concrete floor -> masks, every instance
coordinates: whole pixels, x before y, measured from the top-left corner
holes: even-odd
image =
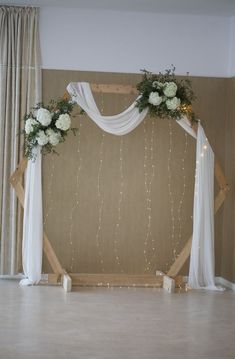
[[[19,287],[18,282],[13,280],[0,280],[0,359],[29,359],[45,358],[70,359],[198,359],[235,359],[235,293],[231,291],[221,292],[212,292],[194,291],[178,294],[167,294],[162,289],[92,288],[82,288],[66,295],[60,287]]]

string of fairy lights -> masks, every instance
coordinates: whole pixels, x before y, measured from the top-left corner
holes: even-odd
[[[154,144],[155,130],[155,122],[152,118],[151,125],[151,132],[150,141],[148,140],[146,128],[147,123],[148,120],[145,119],[143,128],[144,136],[144,177],[145,201],[146,216],[147,224],[146,233],[144,241],[144,257],[145,265],[144,272],[149,272],[151,268],[153,258],[154,258],[156,248],[155,247],[155,242],[152,233],[152,185],[154,180],[155,172]],[[149,255],[149,245],[151,242],[151,252]],[[150,165],[150,171],[148,170]]]
[[[174,193],[172,190],[172,163],[173,157],[172,159],[173,145],[173,130],[172,121],[170,120],[168,121],[169,131],[169,145],[168,150],[167,169],[168,177],[167,175],[168,181],[168,193],[170,205],[170,213],[171,217],[170,220],[171,224],[171,228],[169,234],[169,242],[171,243],[172,255],[171,261],[174,262],[178,255],[179,247],[182,237],[182,211],[184,206],[184,202],[187,184],[186,186],[186,176],[185,163],[188,147],[188,135],[185,131],[184,136],[184,146],[183,153],[182,157],[180,161],[182,166],[180,167],[181,173],[180,177],[182,178],[182,191],[179,198],[178,205],[174,198]],[[166,272],[169,268],[169,262],[166,262],[165,267],[166,265]],[[178,236],[177,233],[177,228],[178,230]]]
[[[156,119],[146,118],[143,123],[143,168],[144,190],[145,200],[144,205],[145,221],[146,225],[143,243],[144,273],[151,273],[156,270],[158,249],[157,244],[158,238],[154,235],[153,208],[153,195],[152,190],[155,183],[157,160],[157,148]],[[176,202],[172,179],[173,147],[173,129],[172,120],[169,120],[168,125],[169,135],[167,157],[167,179],[168,193],[170,208],[170,222],[169,239],[171,244],[172,256],[172,260],[175,260],[178,254],[178,249],[182,239],[182,215],[186,191],[187,187],[186,182],[186,173],[185,164],[188,147],[188,136],[186,132],[184,135],[184,146],[182,156],[180,160],[181,168],[182,190],[179,196],[179,200]],[[104,206],[105,206],[104,197],[103,175],[105,143],[106,135],[104,131],[102,131],[98,152],[97,189],[96,188],[97,204],[97,220],[95,234],[95,241],[97,252],[99,267],[101,273],[106,273],[105,258],[105,238],[103,226]],[[75,188],[73,192],[73,199],[68,219],[68,240],[70,247],[71,260],[70,269],[72,273],[77,266],[79,251],[79,240],[74,243],[75,234],[74,231],[77,213],[80,205],[82,205],[79,198],[83,159],[81,153],[82,122],[79,118],[78,125],[77,144],[76,153]],[[124,139],[122,135],[119,140],[119,158],[117,162],[119,172],[119,183],[116,216],[113,224],[114,228],[113,247],[115,261],[120,273],[125,273],[122,256],[123,250],[121,247],[122,211],[125,204],[124,189],[125,184],[124,171]],[[44,219],[44,225],[46,225],[53,208],[53,183],[55,168],[55,161],[52,155],[50,175],[47,192],[48,201],[46,213]],[[104,111],[104,96],[101,92],[101,111],[102,115]],[[169,267],[169,261],[165,265],[167,270]]]
[[[104,264],[103,247],[103,243],[101,235],[102,234],[101,230],[102,226],[103,211],[104,205],[104,199],[103,194],[101,188],[101,182],[103,166],[103,158],[105,139],[105,132],[103,131],[102,133],[101,140],[99,148],[99,157],[98,162],[99,160],[97,179],[97,190],[98,212],[98,221],[96,231],[95,239],[100,265],[100,269],[103,274],[105,271]],[[104,97],[102,92],[101,94],[101,114],[105,113],[104,112]]]
[[[186,186],[186,176],[185,163],[188,147],[188,135],[185,131],[184,135],[185,143],[184,141],[184,146],[183,155],[181,161],[181,165],[182,165],[181,169],[182,187],[183,187],[182,192],[180,196],[177,212],[178,230],[178,238],[176,241],[173,252],[173,260],[175,261],[177,257],[179,246],[181,242],[182,238],[182,213],[185,196],[187,184]]]
[[[77,164],[75,173],[76,173],[75,189],[73,198],[72,205],[69,217],[69,242],[71,250],[70,251],[71,255],[71,259],[70,272],[73,272],[74,268],[75,260],[75,249],[73,241],[74,231],[75,216],[75,212],[79,207],[80,203],[79,198],[80,180],[82,165],[81,148],[80,150],[81,144],[81,139],[82,123],[81,119],[79,119],[78,130],[77,139],[76,160],[76,164]],[[78,248],[76,248],[76,251],[79,252]]]
[[[121,273],[124,273],[124,270],[121,264],[119,250],[120,232],[121,220],[122,218],[121,211],[123,200],[124,181],[123,166],[123,136],[120,137],[119,156],[119,164],[120,180],[119,195],[118,202],[117,217],[115,225],[114,236],[114,252],[115,260]]]
[[[169,118],[168,122],[169,130],[169,145],[168,150],[167,169],[168,187],[168,191],[170,206],[170,211],[171,219],[170,217],[171,227],[169,235],[169,243],[171,243],[171,248],[175,247],[174,246],[175,234],[175,225],[174,206],[174,198],[172,190],[172,177],[171,166],[172,156],[172,152],[173,138],[172,140],[173,134],[172,126],[172,122]],[[166,266],[167,270],[169,265],[169,264],[167,261]]]
[[[54,156],[51,156],[50,176],[50,177],[48,185],[47,192],[48,204],[46,208],[47,208],[46,212],[44,216],[44,220],[43,224],[44,228],[47,224],[47,222],[52,211],[53,205],[53,194],[52,196],[53,183],[55,168],[55,161]]]

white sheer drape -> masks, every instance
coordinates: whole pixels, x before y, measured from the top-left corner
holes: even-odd
[[[37,284],[41,278],[42,259],[43,241],[43,215],[42,204],[41,161],[41,147],[39,146],[34,150],[35,161],[29,160],[26,172],[25,190],[24,211],[23,234],[23,246],[22,250],[23,254],[23,268],[26,279],[21,280],[20,285],[28,285]]]
[[[214,154],[206,137],[203,129],[199,123],[197,134],[196,161],[195,189],[194,194],[194,205],[193,214],[194,218],[193,225],[193,236],[190,262],[189,281],[189,285],[195,288],[199,288],[205,286],[209,289],[215,289],[214,274]]]
[[[184,118],[177,122],[190,134],[197,139],[196,154],[196,169],[194,195],[193,222],[193,232],[191,253],[190,260],[189,278],[188,283],[191,288],[217,290],[224,289],[215,285],[214,268],[214,154],[202,127],[199,121],[197,135],[191,127],[189,121],[185,118]]]

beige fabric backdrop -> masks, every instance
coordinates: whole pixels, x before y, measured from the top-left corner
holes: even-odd
[[[228,119],[226,123],[225,134],[226,134],[225,141],[226,160],[225,167],[226,174],[228,182],[231,186],[231,190],[229,194],[228,198],[225,203],[224,218],[223,237],[222,258],[221,275],[234,283],[235,283],[235,189],[235,122],[235,104],[234,100],[235,96],[235,78],[228,80],[227,92],[228,104]]]
[[[55,250],[63,265],[68,271],[94,273],[154,273],[156,269],[166,271],[170,266],[192,232],[192,216],[195,152],[195,141],[189,136],[173,121],[147,118],[134,132],[121,138],[105,134],[86,116],[75,116],[73,125],[80,128],[77,138],[71,134],[65,143],[58,146],[59,156],[47,156],[43,162],[44,212],[46,230]],[[221,124],[225,117],[225,97],[226,79],[193,78],[193,85],[198,98],[195,108],[202,121],[211,143],[220,162],[224,163],[224,128]],[[84,81],[102,83],[134,84],[140,80],[140,75],[50,70],[43,70],[43,96],[45,101],[63,95],[67,84],[71,81]],[[104,114],[113,114],[119,112],[134,100],[132,96],[118,95],[96,95],[98,107],[104,110]],[[222,222],[222,210],[216,218],[216,271],[220,272]],[[151,218],[151,236],[148,229],[149,214]],[[146,206],[147,200],[151,199],[151,210]],[[156,167],[151,181],[152,165]],[[50,270],[45,260],[44,271]],[[152,180],[151,192],[146,193]],[[100,198],[98,194],[98,185],[100,189]],[[184,188],[184,174],[186,186]]]
[[[20,269],[20,263],[17,263],[17,257],[19,260],[21,253],[21,220],[17,221],[21,216],[20,210],[17,206],[16,197],[10,185],[9,180],[11,173],[15,170],[22,152],[20,148],[22,145],[22,139],[20,133],[23,123],[21,120],[26,112],[37,102],[41,101],[41,83],[40,54],[38,30],[38,20],[39,10],[33,7],[28,8],[0,6],[0,245],[0,274],[13,274]]]

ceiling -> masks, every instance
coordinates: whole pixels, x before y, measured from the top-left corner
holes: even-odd
[[[158,13],[181,14],[189,14],[221,16],[235,16],[235,0],[55,0],[8,0],[4,1],[0,1],[0,4],[13,5],[29,5],[42,7],[45,6],[52,6],[68,8],[73,7],[84,9],[99,9],[104,10],[127,11],[147,12]]]

